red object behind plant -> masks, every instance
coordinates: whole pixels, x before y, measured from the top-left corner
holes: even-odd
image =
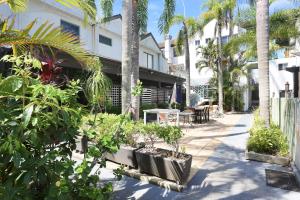
[[[64,85],[67,81],[68,80],[66,76],[62,74],[63,70],[62,67],[58,66],[55,61],[49,58],[47,58],[42,62],[42,69],[40,73],[40,77],[43,83],[45,84],[49,84]]]

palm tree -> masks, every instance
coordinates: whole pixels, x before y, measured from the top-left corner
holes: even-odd
[[[258,16],[258,9],[252,8],[242,12],[238,19],[239,25],[247,30],[246,32],[232,38],[231,40],[225,48],[225,51],[233,54],[243,50],[243,55],[244,57],[252,60],[259,57],[258,61],[259,72],[260,76],[259,83],[259,91],[261,91],[260,95],[260,109],[261,115],[266,122],[266,126],[268,126],[270,117],[267,113],[269,110],[269,94],[269,80],[268,65],[265,60],[262,65],[262,52],[258,45],[261,47],[261,33],[257,32],[262,30],[259,28],[256,29],[257,25],[261,26],[260,21],[257,21]],[[287,48],[289,47],[289,42],[290,38],[295,38],[300,35],[299,31],[296,26],[297,19],[300,16],[299,9],[282,10],[274,13],[268,17],[268,22],[269,26],[267,34],[268,34],[268,53],[264,56],[268,56],[267,60],[275,54],[278,49]],[[258,8],[258,5],[255,7]],[[265,46],[262,48],[266,48]]]
[[[122,107],[122,111],[126,110],[130,104],[132,105],[135,119],[139,119],[139,97],[135,96],[127,97],[131,94],[129,89],[135,87],[139,78],[139,38],[140,33],[145,31],[147,26],[148,10],[147,11],[148,4],[148,0],[132,0],[128,2],[123,0],[122,13],[122,54],[124,57],[124,61],[122,56],[122,89]],[[175,10],[175,0],[164,0],[164,9],[161,17],[164,16],[163,22],[168,25],[174,14]],[[101,0],[101,5],[105,19],[106,18],[110,17],[112,13],[112,6],[114,2],[113,0]],[[124,18],[124,14],[126,15],[130,14],[130,19]],[[127,46],[131,47],[131,54],[130,50],[125,50],[129,47]],[[128,6],[130,3],[130,8],[127,6],[125,6],[125,1]],[[123,54],[128,51],[127,56]],[[126,34],[131,33],[128,35],[124,35],[126,30]],[[123,19],[130,20],[127,22]],[[127,64],[123,64],[123,62],[127,62]]]
[[[122,0],[122,81],[121,85],[122,107],[122,113],[127,113],[129,108],[130,108],[131,98],[131,74],[130,70],[132,69],[131,66],[131,55],[132,33],[132,25],[131,27],[132,19],[132,0]]]
[[[199,53],[201,54],[201,58],[196,64],[197,69],[200,71],[204,69],[205,68],[209,68],[216,76],[217,74],[217,64],[216,66],[218,55],[218,51],[217,46],[214,41],[215,40],[209,40],[206,46],[201,46],[200,45],[198,54]]]
[[[260,111],[260,115],[265,122],[267,128],[270,126],[270,97],[269,74],[269,0],[256,0],[256,19],[257,47],[258,68],[259,74],[259,99]]]
[[[201,34],[201,25],[198,21],[191,17],[187,18],[181,15],[176,15],[178,16],[174,16],[169,24],[169,29],[172,25],[177,24],[182,24],[182,29],[179,31],[177,39],[177,46],[176,44],[177,51],[181,51],[182,47],[181,47],[183,43],[185,57],[185,61],[186,79],[186,106],[190,108],[190,63],[189,42],[189,38],[194,36],[197,33]],[[168,29],[164,31],[164,27],[160,27],[160,31],[162,32],[167,31],[168,33]]]
[[[148,0],[132,0],[132,52],[131,57],[132,63],[131,78],[132,76],[131,84],[131,88],[135,88],[139,79],[139,42],[140,38],[139,36],[141,32],[145,32],[147,27],[148,12],[147,10],[148,4]],[[131,97],[133,112],[133,116],[134,120],[138,120],[139,118],[140,96],[138,96],[132,95]]]
[[[209,23],[209,22],[214,19],[216,20],[215,33],[216,38],[217,36],[218,56],[218,61],[217,59],[218,67],[218,105],[220,114],[223,114],[223,100],[224,102],[223,93],[223,69],[224,71],[222,64],[223,57],[222,46],[222,28],[228,25],[228,17],[227,13],[228,9],[228,4],[227,6],[226,1],[212,0],[208,0],[204,5],[208,10],[202,14],[203,19],[205,20],[205,24]]]

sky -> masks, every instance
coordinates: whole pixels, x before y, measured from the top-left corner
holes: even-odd
[[[148,9],[148,26],[147,31],[152,33],[158,42],[163,41],[164,37],[160,33],[157,27],[159,17],[162,12],[164,0],[149,0]],[[185,15],[188,17],[193,17],[197,18],[204,10],[202,5],[205,0],[176,0],[176,14],[184,15],[184,6],[185,8]],[[300,5],[300,4],[296,4],[291,2],[294,0],[278,0],[270,6],[270,12],[272,13],[279,10],[284,9],[292,8]],[[121,8],[122,0],[115,0],[114,10],[113,13],[116,14],[121,14]],[[181,27],[177,25],[170,29],[170,34],[175,39],[180,28]],[[241,0],[241,6],[246,6],[246,0]]]

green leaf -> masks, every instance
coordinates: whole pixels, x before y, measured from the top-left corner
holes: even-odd
[[[27,107],[23,113],[23,117],[24,121],[23,123],[24,127],[27,127],[29,122],[31,118],[34,107],[33,103],[32,105],[29,105],[31,106]]]
[[[0,82],[0,95],[5,95],[14,93],[19,90],[22,86],[23,84],[23,80],[20,78],[16,76],[9,76]]]

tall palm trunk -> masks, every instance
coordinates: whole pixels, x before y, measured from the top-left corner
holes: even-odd
[[[132,61],[132,72],[131,70],[132,76],[132,88],[134,88],[137,84],[137,82],[139,78],[139,31],[138,18],[137,14],[138,0],[132,0],[132,47],[132,55],[131,53]],[[134,120],[138,120],[139,118],[139,113],[140,97],[138,96],[132,96],[131,99],[132,101],[133,113],[134,111],[133,116]]]
[[[221,32],[222,34],[222,25],[218,20],[217,24],[218,28],[218,105],[220,114],[223,114],[224,110],[223,112],[223,76],[222,59],[222,40],[221,42],[222,37]]]
[[[132,30],[131,23],[131,0],[122,0],[122,81],[121,85],[122,107],[122,113],[126,113],[128,110],[130,106],[131,98],[131,87],[130,89],[131,82],[130,78],[131,60],[130,56],[131,46],[131,34]]]
[[[229,9],[229,37],[229,41],[232,38],[233,34],[234,25],[233,20],[233,10],[231,9]],[[232,81],[232,96],[231,107],[231,111],[234,112],[235,110],[235,94],[234,81]],[[231,55],[230,54],[229,59],[230,67],[233,67],[233,59]]]
[[[183,23],[184,27],[184,45],[185,59],[186,77],[186,106],[189,107],[190,107],[190,61],[189,44],[189,39],[187,27],[185,23]]]
[[[260,111],[260,115],[265,121],[266,127],[270,127],[270,111],[269,104],[270,99],[269,76],[269,59],[268,61],[269,55],[269,0],[256,0],[256,21],[257,47],[258,64],[259,74],[259,99]]]

